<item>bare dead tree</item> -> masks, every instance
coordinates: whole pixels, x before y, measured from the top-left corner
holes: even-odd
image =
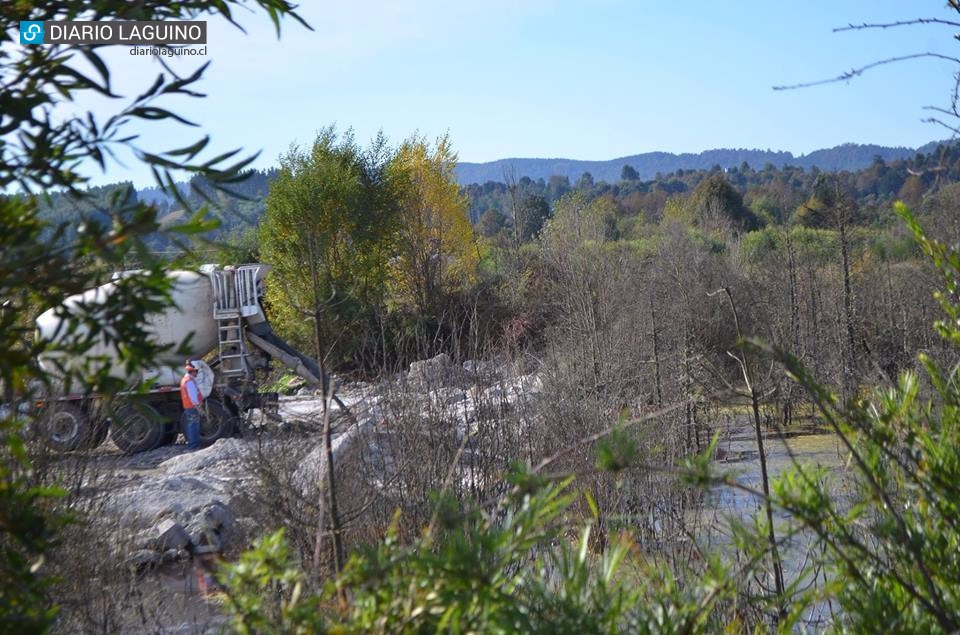
[[[325,474],[321,475],[325,482],[325,487],[321,488],[321,496],[326,498],[320,502],[321,512],[318,516],[318,528],[316,536],[314,559],[315,570],[319,571],[322,551],[324,522],[328,519],[332,545],[334,570],[337,586],[338,598],[342,606],[346,606],[346,594],[340,580],[344,556],[342,531],[337,503],[335,469],[331,438],[330,409],[330,403],[332,395],[332,382],[325,382],[325,392],[323,400],[323,451],[325,460],[320,463],[325,465]],[[325,506],[328,514],[322,513]]]
[[[768,538],[774,576],[775,590],[778,601],[778,609],[777,622],[786,617],[786,608],[784,594],[785,589],[783,567],[779,553],[770,494],[769,479],[760,412],[760,392],[758,391],[752,368],[746,357],[746,353],[742,351],[738,353],[728,352],[731,357],[735,359],[742,372],[745,388],[750,400],[758,451],[764,506],[768,527]],[[714,296],[721,293],[725,294],[732,312],[736,334],[739,342],[743,338],[739,317],[730,287],[724,287],[707,295]]]
[[[518,188],[518,181],[515,167],[512,163],[503,167],[502,176],[507,187],[507,191],[511,208],[510,215],[513,225],[513,248],[515,253],[518,250],[521,242],[522,220],[520,217],[520,211],[521,207],[518,200],[519,195]]]

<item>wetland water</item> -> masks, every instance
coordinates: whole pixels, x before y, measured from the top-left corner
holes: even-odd
[[[795,425],[784,431],[767,428],[763,432],[768,474],[771,481],[797,462],[800,466],[826,468],[829,485],[834,494],[843,495],[846,453],[837,434],[806,423]],[[729,522],[731,518],[739,518],[749,525],[754,515],[763,515],[762,500],[747,492],[727,486],[713,489],[700,510],[698,519],[698,541],[711,549],[736,557],[731,543]],[[755,431],[750,416],[731,417],[721,428],[716,465],[722,470],[733,474],[739,482],[757,491],[763,491]],[[797,576],[802,576],[802,586],[816,582],[804,568],[811,563],[811,535],[802,529],[779,547],[787,584],[797,581]],[[829,603],[818,602],[804,611],[803,623],[815,630],[824,625],[831,614]],[[786,514],[773,511],[779,540],[788,533],[790,522]],[[762,583],[768,592],[773,589],[772,575]]]
[[[768,475],[772,479],[779,475],[796,461],[803,466],[828,468],[833,478],[838,478],[845,459],[839,439],[834,433],[809,424],[796,424],[782,432],[769,427],[763,431]],[[755,432],[752,421],[747,415],[733,419],[721,428],[717,464],[724,470],[735,474],[739,482],[757,490],[762,490],[760,466]],[[741,490],[726,487],[713,490],[710,506],[719,510],[738,511],[748,514],[758,509],[761,501]]]

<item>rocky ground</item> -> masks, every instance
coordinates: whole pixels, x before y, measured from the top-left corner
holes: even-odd
[[[68,505],[83,523],[73,526],[61,557],[67,558],[56,572],[66,583],[58,631],[220,633],[228,627],[222,609],[203,594],[207,565],[221,558],[231,559],[283,520],[271,520],[270,509],[280,509],[282,495],[298,504],[323,500],[319,488],[326,466],[322,449],[323,399],[304,386],[297,394],[280,397],[278,420],[254,411],[244,425],[244,436],[221,439],[209,447],[189,451],[183,441],[131,456],[124,455],[109,440],[92,452],[35,457],[34,464],[46,472],[45,482],[60,482],[68,492]],[[395,476],[410,468],[410,459],[396,460],[392,449],[418,444],[442,427],[442,439],[462,448],[460,461],[469,463],[471,439],[480,425],[509,425],[500,415],[533,407],[542,397],[543,383],[537,374],[509,365],[475,361],[455,364],[445,355],[412,364],[408,370],[376,384],[344,384],[336,391],[341,404],[330,403],[334,461],[353,480],[361,479],[364,496],[376,491],[377,502],[390,510],[403,501],[394,496]],[[269,480],[278,472],[270,462],[280,457],[285,462],[282,482]],[[122,563],[123,580],[110,580],[113,565]],[[114,622],[104,621],[107,614],[118,616]]]
[[[125,536],[118,542],[124,552],[120,555],[138,567],[187,560],[191,555],[227,552],[247,546],[244,541],[259,529],[248,524],[244,514],[245,494],[253,485],[250,458],[270,444],[288,441],[291,435],[302,440],[305,449],[297,474],[306,494],[322,468],[321,436],[324,400],[304,389],[299,395],[280,397],[280,424],[263,425],[256,411],[252,415],[252,432],[241,438],[226,438],[200,450],[190,451],[181,443],[126,457],[108,442],[83,459],[87,462],[84,493],[98,499],[99,515]],[[335,460],[359,440],[374,447],[387,418],[382,405],[388,394],[402,394],[404,399],[420,403],[435,415],[438,410],[460,425],[459,434],[469,434],[479,409],[492,403],[509,405],[536,396],[543,390],[539,376],[506,371],[491,363],[470,361],[455,366],[445,355],[412,364],[408,372],[380,385],[350,385],[339,388],[337,395],[350,412],[347,416],[335,402],[330,405]],[[390,465],[389,457],[379,463]]]
[[[145,629],[166,632],[221,632],[227,624],[219,608],[203,599],[203,562],[222,557],[231,559],[257,537],[273,529],[261,511],[276,502],[275,490],[265,486],[257,467],[279,455],[291,461],[288,487],[305,500],[318,501],[319,476],[326,473],[322,448],[323,400],[305,387],[296,395],[280,397],[279,423],[252,412],[245,436],[222,439],[207,448],[191,451],[181,442],[132,456],[125,456],[108,441],[95,451],[59,457],[60,474],[72,475],[72,488],[88,518],[108,537],[110,557],[148,575],[137,577],[142,598],[148,585],[159,626]],[[469,462],[470,442],[479,427],[504,427],[524,417],[542,417],[546,396],[540,374],[508,365],[471,361],[456,365],[443,355],[412,364],[408,371],[377,384],[343,384],[336,392],[346,409],[335,403],[329,404],[335,464],[349,467],[351,478],[365,478],[365,486],[378,492],[390,510],[397,501],[390,493],[391,476],[411,465],[391,456],[391,435],[404,434],[416,444],[439,425],[462,452],[462,462]],[[722,451],[733,462],[742,462],[753,441],[752,433],[735,434],[742,426],[733,426],[724,439]],[[147,624],[133,621],[118,630],[139,633]],[[767,459],[774,462],[781,453],[772,445]],[[356,464],[362,454],[362,477]]]

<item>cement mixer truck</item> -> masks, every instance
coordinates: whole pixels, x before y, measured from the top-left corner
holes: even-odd
[[[256,385],[256,370],[268,367],[270,359],[276,359],[305,379],[310,385],[320,388],[327,384],[317,364],[275,335],[263,311],[263,280],[270,267],[264,264],[248,264],[223,267],[211,264],[201,266],[198,271],[174,271],[167,274],[172,279],[171,304],[165,311],[148,315],[144,328],[159,345],[170,345],[170,351],[185,345],[199,370],[198,383],[206,403],[200,431],[201,443],[208,444],[237,432],[243,412],[276,404],[276,395],[259,392]],[[37,430],[45,445],[56,451],[88,450],[101,444],[109,434],[116,446],[125,453],[143,452],[174,441],[179,433],[182,410],[178,388],[185,360],[182,349],[156,360],[156,365],[135,377],[124,376],[122,364],[110,363],[116,359],[116,349],[105,342],[93,346],[81,359],[50,352],[37,359],[43,371],[55,378],[64,371],[105,364],[111,375],[127,381],[131,390],[112,395],[68,393],[54,389],[37,403]],[[70,330],[76,337],[77,325],[68,328],[71,310],[103,302],[114,289],[120,273],[111,282],[67,299],[60,310],[49,309],[36,319],[37,336],[55,343]]]

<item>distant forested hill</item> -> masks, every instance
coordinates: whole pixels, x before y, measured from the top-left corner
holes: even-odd
[[[532,205],[529,217],[546,217],[552,204],[569,191],[581,190],[591,198],[608,197],[621,208],[621,216],[659,218],[670,196],[688,197],[702,180],[719,171],[762,216],[784,222],[810,193],[818,171],[843,171],[855,176],[854,199],[862,206],[887,209],[897,197],[913,205],[945,184],[960,181],[960,146],[931,143],[916,149],[847,144],[797,157],[788,152],[720,149],[696,154],[651,153],[599,162],[558,159],[506,159],[483,164],[460,163],[455,170],[469,201],[470,221],[480,224],[481,233],[490,234],[509,224],[514,205]],[[234,240],[257,227],[263,214],[269,186],[277,170],[249,170],[246,179],[230,186],[232,194],[218,191],[200,178],[179,184],[181,194],[196,207],[210,202],[210,213],[220,221],[220,228],[211,236],[218,240]],[[43,217],[54,224],[67,222],[67,240],[82,221],[111,222],[103,210],[111,208],[111,201],[145,201],[156,206],[161,222],[177,220],[182,214],[178,200],[157,188],[135,189],[130,182],[90,188],[82,202],[56,192],[40,202]],[[508,179],[516,183],[517,200],[512,202]],[[154,241],[150,245],[159,251],[170,247],[166,243]]]
[[[658,173],[665,174],[679,170],[708,170],[716,166],[723,168],[739,167],[745,162],[756,170],[770,164],[778,168],[788,165],[808,169],[814,166],[826,171],[843,170],[853,171],[869,167],[877,155],[887,162],[914,157],[918,153],[929,153],[936,149],[938,142],[932,142],[920,148],[888,147],[874,145],[844,144],[828,149],[817,150],[806,155],[795,156],[791,153],[767,150],[725,149],[708,150],[697,154],[688,153],[676,154],[664,152],[651,152],[603,161],[588,161],[565,159],[508,158],[485,163],[460,163],[455,170],[461,185],[491,181],[502,181],[510,172],[517,179],[525,176],[534,180],[541,179],[547,180],[552,176],[567,177],[572,183],[587,171],[597,181],[615,182],[620,180],[624,166],[631,166],[642,180],[654,179]]]

